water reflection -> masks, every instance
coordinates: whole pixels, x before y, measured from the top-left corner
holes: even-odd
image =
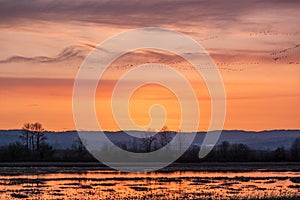
[[[255,198],[285,196],[295,196],[299,194],[300,188],[300,176],[299,172],[229,172],[198,172],[194,171],[174,172],[163,172],[141,173],[137,174],[133,173],[125,173],[109,170],[60,168],[59,170],[48,167],[42,168],[1,168],[0,185],[0,195],[1,199],[13,199],[17,198],[38,199],[140,199],[173,199],[177,198],[192,199],[226,199]]]

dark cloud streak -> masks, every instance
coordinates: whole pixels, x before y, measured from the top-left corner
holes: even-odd
[[[28,20],[63,21],[78,21],[103,24],[107,24],[121,26],[149,26],[174,25],[180,26],[183,25],[186,27],[198,25],[200,26],[209,25],[226,27],[226,25],[240,21],[242,16],[257,10],[263,11],[274,8],[280,9],[291,8],[296,8],[300,6],[300,1],[294,0],[279,1],[269,0],[263,1],[249,0],[245,1],[231,0],[225,1],[217,0],[203,1],[205,0],[169,1],[160,1],[156,0],[152,1],[96,1],[92,0],[86,1],[73,1],[69,0],[61,1],[47,0],[43,1],[33,0],[5,0],[0,2],[0,21],[2,25],[13,24]],[[206,23],[211,21],[212,24]]]
[[[3,63],[23,62],[27,62],[44,63],[49,63],[60,62],[68,60],[73,58],[77,58],[84,59],[86,53],[85,52],[85,48],[84,48],[80,46],[71,46],[66,48],[55,57],[39,56],[34,57],[14,56],[8,58],[3,60],[0,60],[0,64]]]

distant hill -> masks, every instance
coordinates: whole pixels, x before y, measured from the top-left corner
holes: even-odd
[[[221,136],[218,141],[218,145],[224,141],[227,141],[232,144],[237,144],[241,143],[247,145],[252,149],[261,150],[273,150],[279,147],[291,148],[290,147],[296,138],[300,137],[300,130],[274,130],[255,132],[251,131],[233,130],[223,130]],[[79,139],[77,131],[68,131],[64,132],[44,132],[47,137],[47,143],[55,149],[70,149]],[[21,130],[0,130],[0,146],[5,146],[11,143],[22,142],[20,137],[23,131]],[[129,146],[131,145],[131,137],[128,137],[128,135],[122,132],[106,132],[107,135],[112,141]],[[193,144],[194,145],[200,146],[206,133],[202,132],[198,132]],[[141,132],[141,134],[145,134],[145,132]]]

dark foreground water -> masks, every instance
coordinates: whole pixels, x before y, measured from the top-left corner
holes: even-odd
[[[223,172],[187,171],[170,171],[146,173],[124,173],[112,170],[92,168],[68,167],[8,167],[0,167],[0,199],[102,199],[205,199],[228,199],[280,197],[294,197],[300,195],[300,173],[296,171],[267,172],[265,171],[237,172]]]

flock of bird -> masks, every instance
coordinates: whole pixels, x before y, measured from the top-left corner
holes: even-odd
[[[212,70],[216,69],[223,70],[228,72],[239,71],[245,71],[246,67],[252,65],[258,65],[261,63],[257,61],[243,62],[216,62],[217,68],[216,68],[210,63],[201,63],[196,66],[188,65],[190,64],[184,65],[182,60],[175,59],[169,60],[162,57],[152,62],[155,63],[162,63],[161,67],[163,67],[164,63],[173,67],[180,70],[195,70],[195,67],[199,68],[197,69]],[[285,60],[289,58],[291,53],[293,53],[296,49],[300,47],[300,44],[295,45],[295,46],[270,53],[270,56],[272,56],[272,60],[276,62],[276,61]],[[296,32],[290,33],[292,32],[281,32],[263,31],[258,32],[251,32],[249,36],[295,36],[300,34]],[[114,69],[123,70],[127,70],[139,64],[123,64],[125,65],[114,66]],[[204,37],[198,40],[201,41],[212,40],[218,38],[218,36],[207,36],[209,37]],[[299,65],[300,62],[294,60],[290,60],[287,64],[294,65]],[[151,67],[151,65],[148,66]]]
[[[217,67],[214,66],[213,63],[201,63],[197,65],[193,66],[189,64],[182,64],[182,62],[178,61],[166,63],[156,64],[162,62],[159,60],[157,61],[153,61],[154,65],[149,64],[147,67],[151,68],[152,67],[158,67],[163,68],[167,65],[179,70],[188,71],[196,70],[197,67],[197,69],[210,70],[224,70],[229,72],[238,71],[245,71],[244,66],[255,65],[259,65],[259,62],[219,62],[215,63]],[[128,70],[135,67],[139,65],[138,63],[136,64],[132,64],[114,65],[108,68],[108,69],[113,70]],[[141,63],[139,64],[143,64],[145,63]],[[176,65],[173,64],[176,63]]]
[[[298,48],[300,47],[300,44],[298,44],[292,47],[288,48],[287,48],[277,51],[270,53],[270,55],[274,61],[277,61],[289,58],[288,54],[290,54],[294,53],[297,49]],[[290,61],[289,64],[299,64],[299,62],[296,62]]]
[[[299,34],[300,33],[294,32],[295,33],[287,32],[279,32],[265,31],[261,31],[259,32],[250,32],[249,35],[253,37],[256,36],[254,37],[259,36],[295,36]]]
[[[44,57],[24,57],[16,56],[8,58],[9,59],[0,60],[0,63],[18,62],[23,61],[30,62],[28,61],[49,62],[57,62],[66,60],[70,58],[77,57],[83,58],[83,51],[82,46],[73,46],[65,49],[57,56],[52,58]],[[269,56],[271,56],[272,60],[276,62],[281,61],[286,61],[288,58],[287,64],[294,65],[299,65],[300,61],[298,61],[298,52],[300,45],[300,43],[291,47],[275,51],[270,53]],[[176,56],[168,55],[162,56],[153,60],[152,63],[162,63],[161,67],[165,65],[169,65],[177,69],[182,70],[196,70],[192,65],[186,63],[184,60],[180,59]],[[258,65],[261,63],[257,61],[250,62],[216,62],[217,69],[224,70],[228,72],[235,71],[245,71],[246,67],[252,65]],[[294,36],[299,34],[297,33],[280,32],[262,31],[260,32],[251,32],[249,36],[270,36],[268,35],[277,36]],[[132,63],[130,64],[116,65],[112,65],[107,69],[122,70],[127,70],[141,64],[150,63],[152,62],[144,62],[145,59],[143,59],[143,63],[133,63],[132,60],[125,63]],[[196,66],[199,69],[211,70],[216,69],[211,62],[206,62],[200,63]],[[206,36],[198,40],[200,41],[213,40],[219,37],[217,36]],[[93,48],[97,48],[96,46],[87,44],[83,45]]]
[[[216,39],[219,37],[217,36],[207,36],[209,37],[204,37],[198,40],[200,41],[204,41]]]

